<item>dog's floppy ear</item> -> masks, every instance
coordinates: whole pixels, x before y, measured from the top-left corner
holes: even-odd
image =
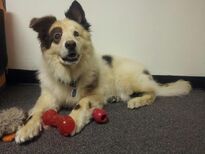
[[[81,5],[76,1],[74,1],[71,5],[70,7],[65,14],[66,17],[77,22],[81,25],[87,30],[89,31],[90,29],[89,30],[90,25],[87,21],[85,17],[85,14],[83,9]]]
[[[29,27],[33,29],[34,31],[38,32],[38,33],[49,29],[54,22],[56,21],[56,17],[52,16],[44,16],[46,17],[37,18],[33,18],[30,23]]]
[[[41,44],[41,48],[46,48],[46,49],[50,48],[50,46],[52,42],[52,41],[48,33],[49,30],[53,23],[57,20],[56,17],[52,16],[44,16],[46,17],[37,18],[33,18],[30,23],[30,26],[28,26],[38,33],[38,39],[39,39]]]

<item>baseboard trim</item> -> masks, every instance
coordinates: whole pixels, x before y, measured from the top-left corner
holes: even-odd
[[[29,70],[13,69],[8,69],[6,75],[7,84],[11,84],[26,83],[39,83],[38,79],[36,77],[37,71],[33,70]]]
[[[39,82],[36,77],[37,71],[33,70],[28,70],[12,69],[8,69],[6,76],[7,80],[7,83],[10,84],[27,83],[39,83]],[[187,76],[180,76],[162,75],[153,75],[154,78],[157,82],[162,83],[166,83],[175,81],[181,79],[192,82],[191,83],[193,88],[201,89],[205,89],[205,77]]]
[[[182,79],[190,82],[193,88],[197,89],[201,89],[205,90],[205,77],[191,76],[179,76],[163,75],[153,75],[153,77],[157,82],[162,83],[167,83],[176,81]]]

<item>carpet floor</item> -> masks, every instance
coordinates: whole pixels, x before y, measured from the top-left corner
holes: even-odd
[[[197,154],[205,154],[205,91],[199,90],[193,90],[189,95],[181,97],[158,97],[153,105],[133,110],[128,110],[125,103],[108,104],[105,108],[109,116],[109,123],[105,124],[96,124],[95,122],[91,122],[81,133],[72,137],[64,137],[60,135],[55,128],[51,128],[42,132],[40,136],[32,141],[25,144],[19,145],[14,142],[6,143],[0,141],[0,154],[13,153],[17,154],[36,153],[34,154],[41,153],[57,154],[64,153],[80,154],[105,153],[109,154],[118,153],[138,153],[143,154],[154,153],[158,154],[162,153]],[[33,106],[40,93],[39,85],[16,85],[6,87],[6,89],[0,93],[0,110],[16,106],[22,108],[27,111]]]

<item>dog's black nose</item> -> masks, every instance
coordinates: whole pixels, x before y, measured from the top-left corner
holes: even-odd
[[[69,50],[74,50],[76,46],[76,42],[74,41],[68,41],[65,43],[65,47]]]

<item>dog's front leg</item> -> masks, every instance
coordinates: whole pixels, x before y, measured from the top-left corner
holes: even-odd
[[[70,114],[70,115],[73,119],[75,122],[75,129],[72,133],[71,135],[73,135],[80,132],[85,125],[89,123],[91,118],[93,109],[96,108],[102,108],[103,106],[103,101],[102,97],[95,95],[91,95],[93,96],[88,96],[80,100],[80,101],[74,108]]]
[[[33,138],[34,137],[38,135],[41,130],[41,118],[42,114],[45,110],[52,109],[58,109],[58,107],[55,98],[48,92],[42,91],[41,95],[38,99],[34,107],[33,107],[29,116],[30,118],[27,123],[18,130],[16,134],[15,141],[18,143],[22,143]]]

